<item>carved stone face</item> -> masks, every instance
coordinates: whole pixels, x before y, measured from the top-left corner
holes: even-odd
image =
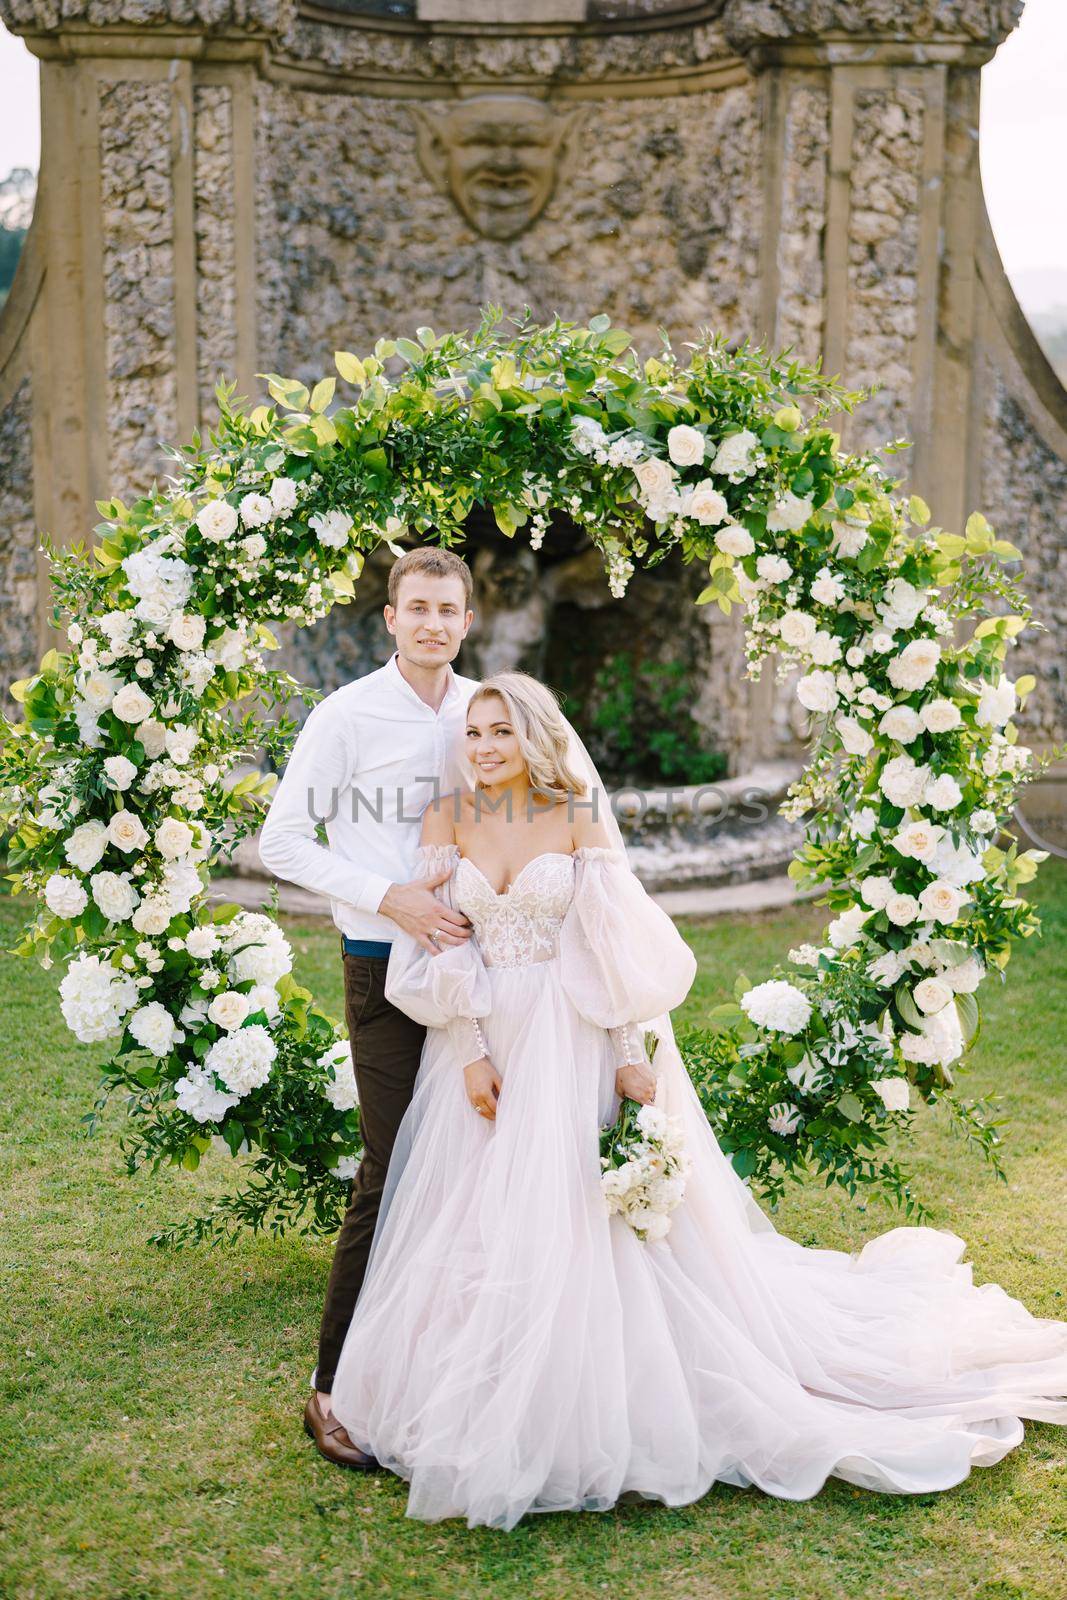
[[[486,237],[503,241],[516,237],[542,212],[555,186],[560,153],[571,125],[573,113],[557,118],[543,101],[516,95],[487,95],[466,100],[440,117],[415,109],[419,131],[419,154],[426,172],[442,191],[448,193],[473,227]]]

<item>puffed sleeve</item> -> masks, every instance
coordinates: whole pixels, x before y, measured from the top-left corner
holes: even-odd
[[[667,914],[650,898],[619,849],[585,846],[575,852],[575,893],[560,931],[560,969],[562,985],[577,1009],[593,1023],[611,1032],[622,1061],[641,1061],[645,1055],[638,1025],[649,1022],[678,1006],[686,998],[697,972],[697,960]]]
[[[474,936],[460,945],[448,946],[431,956],[412,935],[400,929],[393,941],[384,986],[385,997],[400,1010],[427,1027],[446,1027],[462,1066],[488,1055],[487,1046],[478,1019],[489,1014],[491,1007],[490,981]],[[454,843],[419,846],[416,869],[419,875],[431,875],[455,866],[460,851]],[[433,892],[447,905],[453,907],[451,878]]]

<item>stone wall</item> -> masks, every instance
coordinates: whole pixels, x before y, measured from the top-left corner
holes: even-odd
[[[5,696],[11,683],[33,671],[38,659],[36,536],[33,513],[32,380],[24,376],[10,399],[0,411],[0,690]]]

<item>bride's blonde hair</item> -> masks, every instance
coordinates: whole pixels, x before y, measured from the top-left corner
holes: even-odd
[[[530,675],[519,671],[499,672],[483,681],[471,697],[468,709],[481,700],[498,697],[504,704],[516,736],[532,789],[559,802],[565,801],[570,795],[585,795],[586,783],[567,763],[569,738],[566,723],[555,695],[549,687]]]

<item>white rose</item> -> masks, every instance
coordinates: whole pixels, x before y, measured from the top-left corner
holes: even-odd
[[[271,502],[275,512],[284,512],[294,509],[297,503],[297,483],[287,476],[279,476],[271,482],[269,491]]]
[[[666,495],[673,485],[676,476],[670,465],[659,458],[654,456],[637,463],[633,470],[643,495],[649,499],[659,499]]]
[[[889,1112],[903,1112],[909,1109],[910,1101],[910,1085],[906,1078],[899,1076],[884,1078],[871,1079],[871,1086],[881,1099]]]
[[[116,716],[122,720],[131,724],[139,724],[146,720],[153,712],[153,702],[149,697],[138,685],[129,683],[123,685],[116,694],[111,708]]]
[[[814,617],[807,613],[794,609],[784,613],[776,626],[783,643],[790,647],[803,650],[810,646],[818,629]]]
[[[843,519],[836,519],[831,522],[832,537],[831,548],[836,555],[845,558],[853,558],[858,555],[868,540],[867,526],[859,520],[847,517]]]
[[[105,871],[93,875],[90,880],[90,887],[95,904],[109,921],[117,923],[128,920],[137,904],[139,896],[128,875]]]
[[[256,532],[249,535],[241,540],[240,545],[241,552],[247,561],[257,561],[265,554],[267,547],[266,541],[260,533]]]
[[[908,963],[903,953],[889,950],[868,965],[867,972],[871,979],[881,986],[893,986],[907,969]]]
[[[82,872],[87,872],[97,865],[107,848],[108,836],[105,824],[96,818],[76,827],[64,844],[64,852],[70,864]]]
[[[135,813],[126,809],[120,809],[113,814],[107,826],[107,831],[110,842],[125,853],[142,850],[149,836],[140,819]]]
[[[759,443],[757,436],[750,430],[745,429],[721,439],[710,465],[710,471],[731,476],[742,477],[750,475],[753,469],[752,457]]]
[[[768,512],[766,524],[768,531],[800,530],[812,515],[813,503],[812,498],[802,498],[795,495],[792,491],[786,490],[775,501]]]
[[[349,533],[354,525],[352,517],[339,509],[332,509],[326,512],[314,515],[309,520],[308,526],[315,532],[320,543],[327,548],[340,549],[348,542]]]
[[[908,894],[894,894],[886,903],[884,909],[889,920],[896,926],[906,926],[913,922],[919,914],[920,906],[919,901],[914,897]]]
[[[199,650],[205,635],[206,623],[203,617],[195,614],[179,613],[171,619],[167,631],[167,637],[180,651],[190,651]]]
[[[875,741],[858,720],[849,716],[839,716],[834,724],[845,750],[851,755],[866,756],[872,749]]]
[[[996,685],[984,685],[979,698],[975,718],[976,724],[982,726],[1005,726],[1017,708],[1017,696],[1014,683],[1002,674]]]
[[[924,803],[939,811],[951,810],[959,804],[962,798],[962,791],[956,779],[949,774],[943,773],[928,783],[924,792]]]
[[[905,705],[894,705],[884,713],[879,722],[879,730],[884,736],[902,744],[909,744],[922,732],[923,726],[920,716],[913,708]]]
[[[162,934],[167,928],[173,914],[165,896],[154,894],[145,897],[137,907],[131,919],[133,927],[139,932],[151,935]]]
[[[819,669],[799,679],[796,686],[796,693],[802,704],[809,710],[819,713],[831,712],[839,702],[834,675],[826,670]]]
[[[219,543],[231,537],[238,525],[238,517],[233,507],[223,500],[213,500],[204,505],[196,516],[196,524],[202,536],[208,541]]]
[[[921,980],[914,988],[912,997],[917,1007],[925,1013],[931,1014],[940,1010],[951,1000],[953,992],[946,982],[937,977],[928,977]]]
[[[765,554],[758,557],[756,563],[756,569],[759,577],[769,583],[777,585],[785,583],[790,577],[793,569],[790,564],[784,557],[773,554]]]
[[[169,859],[175,859],[186,854],[194,842],[193,830],[183,821],[177,818],[167,817],[156,828],[154,837],[156,846],[162,855]]]
[[[101,670],[96,670],[85,675],[80,684],[80,693],[87,704],[96,712],[108,709],[112,704],[122,681],[114,672]]]
[[[44,890],[45,903],[53,914],[67,920],[79,915],[88,905],[88,897],[83,885],[65,873],[53,873],[46,882]]]
[[[837,636],[824,629],[818,629],[814,635],[809,650],[810,658],[819,665],[829,665],[839,660],[841,653],[841,641]],[[842,673],[843,678],[848,676]]]
[[[887,668],[887,675],[895,687],[910,692],[924,687],[934,676],[941,658],[941,645],[934,639],[921,638],[910,641],[899,654],[890,661]]]
[[[892,879],[883,875],[871,875],[864,878],[860,884],[860,892],[864,901],[875,910],[883,909],[895,892],[895,888]]]
[[[239,991],[227,990],[215,996],[208,1007],[207,1015],[210,1021],[229,1032],[240,1027],[249,1013],[249,1004],[247,996]]]
[[[712,480],[705,478],[683,493],[683,513],[704,526],[713,526],[722,523],[728,515],[728,507],[725,497],[716,489]]]
[[[904,807],[919,805],[931,772],[929,766],[917,765],[910,756],[903,754],[886,763],[879,776],[879,787],[893,805]]]
[[[270,499],[264,495],[254,491],[243,496],[239,504],[240,518],[246,527],[256,528],[271,523],[275,514],[275,509]]]
[[[956,921],[964,897],[958,888],[943,879],[938,879],[924,888],[921,892],[919,898],[920,909],[924,918],[945,923]]]
[[[923,727],[933,735],[954,730],[961,724],[961,714],[957,705],[946,698],[940,697],[929,702],[920,708],[919,714]]]
[[[974,811],[970,819],[972,828],[979,834],[988,834],[994,832],[997,827],[997,819],[995,813],[987,808]]]
[[[904,826],[891,841],[896,850],[903,856],[928,863],[932,859],[945,831],[942,826],[918,818]]]
[[[897,576],[888,583],[878,609],[883,618],[892,626],[899,626],[910,628],[915,622],[925,603],[925,595],[904,579]]]
[[[103,765],[105,774],[110,786],[120,791],[127,790],[137,773],[137,768],[127,757],[120,755],[105,758]]]
[[[740,557],[751,554],[755,548],[754,540],[747,530],[738,524],[731,523],[715,532],[714,541],[717,548],[727,554]]]
[[[869,913],[862,906],[853,906],[830,922],[826,931],[827,938],[833,949],[842,950],[850,948],[855,942]]]
[[[818,603],[835,608],[844,596],[844,586],[840,577],[827,568],[822,568],[810,586],[810,594]]]
[[[679,423],[670,429],[667,436],[667,447],[670,460],[676,465],[682,467],[692,466],[702,462],[705,457],[705,438],[696,428]]]

